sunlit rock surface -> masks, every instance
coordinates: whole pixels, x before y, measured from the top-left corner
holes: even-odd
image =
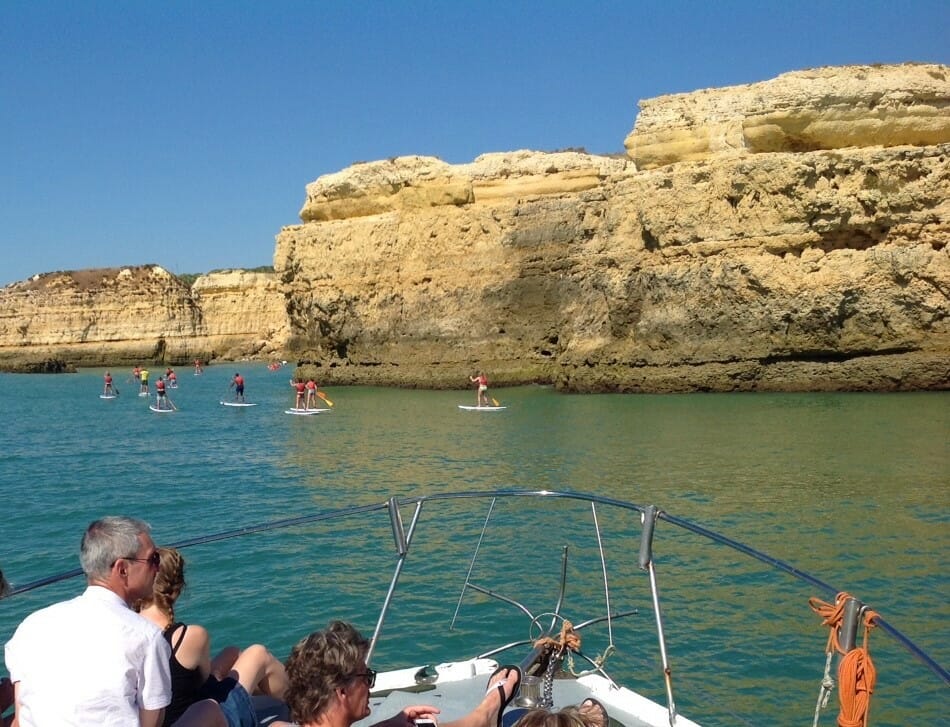
[[[644,101],[623,155],[597,156],[582,151],[489,153],[463,165],[415,155],[359,164],[308,183],[298,223],[278,234],[273,274],[215,273],[198,279],[190,288],[157,266],[41,275],[0,291],[0,367],[16,359],[73,364],[277,356],[308,364],[324,385],[353,383],[430,387],[464,387],[475,370],[484,369],[494,385],[539,382],[579,391],[903,390],[950,388],[950,110],[950,72],[945,65],[906,64],[812,69],[745,86],[705,90]]]
[[[67,361],[74,366],[108,366],[152,362],[189,362],[194,359],[237,358],[275,350],[286,336],[286,318],[275,275],[234,271],[200,276],[192,288],[158,265],[46,273],[0,289],[0,366],[13,370],[52,358]]]
[[[950,68],[941,64],[904,64],[900,65],[829,67],[790,72],[760,83],[663,96],[640,102],[640,110],[634,129],[624,142],[629,154],[639,168],[644,169],[682,161],[699,161],[717,156],[767,152],[797,152],[871,146],[925,146],[950,142]]]

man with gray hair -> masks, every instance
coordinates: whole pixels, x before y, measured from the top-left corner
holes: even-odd
[[[164,709],[171,700],[170,649],[159,628],[129,608],[135,600],[151,595],[160,556],[145,522],[127,517],[107,517],[91,523],[82,538],[80,560],[89,585],[82,595],[34,612],[21,623],[5,648],[5,661],[14,685],[17,724],[21,727],[108,725],[118,727],[155,727],[162,723]]]

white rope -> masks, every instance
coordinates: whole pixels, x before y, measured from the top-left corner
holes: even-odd
[[[831,674],[831,663],[833,655],[833,650],[827,653],[824,676],[822,680],[814,716],[813,727],[817,727],[821,710],[825,709],[835,686],[835,682]]]

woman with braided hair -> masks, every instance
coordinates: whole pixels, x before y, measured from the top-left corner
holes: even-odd
[[[174,605],[185,586],[184,559],[176,549],[159,548],[160,562],[151,597],[136,604],[136,610],[159,627],[171,648],[170,662],[172,685],[172,700],[165,711],[164,725],[170,725],[194,703],[207,699],[222,703],[237,704],[240,710],[252,712],[249,694],[267,694],[282,700],[288,680],[283,666],[263,645],[255,644],[241,651],[233,646],[227,647],[212,660],[210,654],[210,636],[203,626],[175,621]]]

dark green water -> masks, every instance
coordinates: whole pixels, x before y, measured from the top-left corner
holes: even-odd
[[[503,488],[577,491],[650,504],[746,543],[859,597],[946,667],[950,660],[950,589],[946,559],[950,536],[950,394],[790,394],[642,396],[563,396],[538,386],[490,392],[510,409],[493,414],[461,412],[456,405],[473,403],[474,393],[345,388],[327,391],[336,406],[332,414],[301,418],[282,414],[293,401],[287,371],[273,373],[256,364],[209,368],[200,378],[179,370],[178,414],[155,415],[116,371],[121,397],[99,401],[102,370],[58,377],[0,375],[0,566],[15,586],[76,567],[79,537],[88,521],[112,512],[136,515],[152,522],[156,541],[169,543],[252,524],[403,495]],[[824,661],[825,631],[806,603],[815,590],[732,551],[659,523],[656,564],[679,711],[704,724],[810,724]],[[179,614],[209,627],[216,644],[263,642],[283,656],[299,636],[340,616],[371,632],[394,564],[388,521],[382,513],[354,522],[307,526],[188,548],[189,585]],[[481,522],[453,508],[419,531],[375,663],[378,668],[442,660],[528,636],[524,619],[507,606],[467,597],[458,630],[448,630]],[[537,611],[553,608],[562,537],[590,515],[565,503],[552,519],[538,519],[524,506],[504,503],[479,557],[478,583],[529,590]],[[878,629],[870,636],[879,682],[870,713],[876,725],[939,724],[950,707],[947,687]],[[662,701],[649,592],[639,571],[615,569],[616,609],[640,608],[641,614],[616,625],[608,669],[617,679]],[[26,612],[81,590],[77,579],[0,602],[0,642],[5,642]],[[596,551],[571,551],[567,609],[586,619],[578,605],[598,592]],[[635,519],[601,515],[608,558],[635,557],[639,530]],[[242,371],[254,409],[234,410],[219,406],[233,372]],[[528,575],[513,584],[510,570],[490,567],[513,553],[524,561]],[[596,655],[608,644],[603,629],[591,632],[584,649]],[[834,724],[834,710],[821,723]]]

